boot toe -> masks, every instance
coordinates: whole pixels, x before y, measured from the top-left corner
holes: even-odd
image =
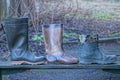
[[[76,64],[80,61],[76,58],[61,58],[57,60],[60,61],[58,62],[65,64]]]
[[[51,55],[46,55],[46,60],[49,62],[55,62],[57,60],[55,56]]]
[[[65,63],[71,64],[75,64],[79,62],[80,61],[76,58],[67,53],[67,55],[65,52],[64,56],[60,57],[64,60]]]
[[[42,61],[45,60],[45,57],[43,56],[39,56],[41,57],[36,57],[37,62],[38,61]]]
[[[73,58],[71,62],[74,64],[75,63],[79,63],[79,60],[77,58]]]
[[[108,64],[115,63],[117,59],[117,56],[115,55],[106,55],[106,56],[103,61],[104,64]]]
[[[117,60],[117,56],[115,55],[110,55],[110,60],[115,61]]]
[[[46,55],[46,58],[48,62],[56,62],[66,64],[75,64],[79,62],[79,60],[77,58],[73,57],[70,55],[68,57],[68,53],[67,55],[63,53],[64,54],[58,55]]]

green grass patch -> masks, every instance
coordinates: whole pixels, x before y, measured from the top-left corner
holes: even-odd
[[[77,14],[76,13],[76,18],[81,19],[91,19],[104,20],[114,20],[117,16],[115,12],[116,11],[106,11],[108,10],[104,11],[98,10],[100,11],[93,11],[92,13],[88,14],[79,14],[81,13]],[[68,17],[68,16],[67,15],[67,17]]]
[[[77,18],[81,19],[85,19],[87,17],[83,14],[79,14],[78,13]]]
[[[44,41],[44,37],[45,36],[41,35],[40,36],[36,34],[37,35],[34,35],[32,39],[35,41],[45,42]]]
[[[93,12],[90,16],[90,18],[95,19],[106,20],[110,20],[115,18],[115,16],[113,12],[103,11],[97,11]]]
[[[74,33],[66,33],[64,30],[63,35],[63,37],[69,37],[73,38],[78,36],[78,34]]]
[[[115,32],[117,33],[114,33],[111,35],[117,37],[120,36],[120,32]]]
[[[69,33],[69,36],[73,37],[77,37],[79,35],[75,33]]]
[[[67,32],[66,34],[65,30],[63,33],[63,37],[68,37],[69,36]]]

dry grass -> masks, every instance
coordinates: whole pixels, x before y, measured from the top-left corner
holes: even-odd
[[[13,6],[12,7],[12,15],[20,17],[29,17],[30,19],[30,25],[34,26],[34,28],[36,32],[37,35],[38,33],[38,29],[39,25],[43,24],[58,23],[63,23],[63,24],[72,26],[74,25],[75,27],[77,23],[77,26],[80,25],[76,20],[85,19],[105,20],[110,20],[114,21],[115,20],[120,21],[120,1],[108,0],[75,0],[14,0],[20,2],[14,2],[17,3]],[[14,8],[15,7],[17,8]]]
[[[100,0],[93,1],[85,0],[64,0],[66,1],[62,0],[57,1],[55,0],[28,0],[29,3],[25,3],[25,1],[23,0],[19,0],[19,2],[16,0],[14,1],[16,1],[14,7],[16,8],[11,8],[13,11],[15,17],[18,14],[20,16],[26,16],[26,14],[30,17],[32,22],[34,25],[35,26],[39,26],[40,22],[42,24],[50,23],[54,23],[59,22],[65,23],[66,20],[72,18],[70,19],[75,18],[79,18],[77,19],[86,18],[103,19],[113,19],[113,20],[115,19],[120,20],[120,7],[119,2],[120,4],[119,0],[118,2],[109,1],[105,0],[106,1]],[[22,10],[18,11],[20,5],[21,9]],[[21,13],[19,13],[20,11],[21,11]],[[22,4],[22,8],[21,6]],[[105,17],[106,16],[108,17]],[[33,19],[35,20],[32,20]]]

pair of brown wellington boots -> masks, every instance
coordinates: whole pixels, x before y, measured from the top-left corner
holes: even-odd
[[[49,62],[55,62],[67,64],[71,64],[78,63],[78,59],[73,57],[69,54],[65,53],[62,48],[62,37],[63,25],[61,24],[56,24],[44,25],[42,28],[44,36],[45,49],[47,54],[45,58],[44,56],[36,57],[33,53],[32,54],[28,48],[28,18],[9,18],[5,19],[5,24],[4,28],[5,30],[8,43],[8,46],[11,53],[11,58],[12,64],[32,64],[30,65],[37,64],[43,64],[47,61],[46,60]]]

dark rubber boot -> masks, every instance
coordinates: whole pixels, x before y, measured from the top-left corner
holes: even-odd
[[[4,28],[5,30],[8,43],[8,47],[9,47],[11,54],[12,65],[13,64],[42,64],[44,63],[44,59],[45,59],[43,56],[37,57],[32,53],[28,50],[28,18],[9,18],[5,19],[5,26]]]
[[[98,35],[80,35],[80,43],[81,41],[80,48],[80,63],[85,64],[93,64],[91,63],[105,64],[115,63],[116,59],[116,55],[106,55],[101,52],[98,45]]]

